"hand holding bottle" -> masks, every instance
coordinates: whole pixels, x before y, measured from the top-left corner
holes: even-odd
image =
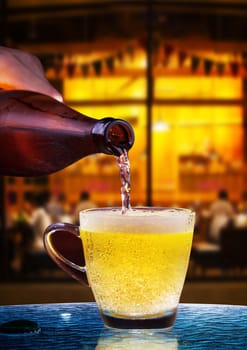
[[[84,115],[62,103],[62,97],[50,84],[46,78],[41,64],[37,57],[25,52],[0,46],[0,169],[0,175],[11,176],[38,176],[50,174],[62,169],[88,155],[98,153],[103,153],[118,156],[132,147],[134,140],[134,133],[130,125],[126,121],[109,117],[98,119]]]
[[[47,175],[62,169],[84,157],[91,154],[102,153],[118,156],[131,148],[134,142],[134,133],[131,126],[126,121],[109,117],[98,119],[87,116],[54,99],[49,96],[32,91],[20,90],[2,90],[0,93],[0,175],[11,176],[36,176]]]
[[[22,90],[35,91],[52,97],[61,102],[63,101],[61,94],[50,84],[46,78],[42,65],[37,57],[29,53],[19,50],[0,46],[0,89],[17,89]]]

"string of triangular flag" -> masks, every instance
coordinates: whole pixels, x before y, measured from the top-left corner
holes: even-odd
[[[212,58],[199,55],[194,53],[190,53],[185,50],[176,49],[173,45],[167,44],[165,43],[163,47],[164,60],[163,61],[164,66],[168,66],[172,55],[177,55],[178,67],[181,68],[185,66],[185,61],[189,59],[189,64],[191,73],[197,73],[201,67],[205,75],[209,75],[215,70],[218,75],[223,76],[228,69],[232,76],[237,76],[241,74],[247,74],[247,52],[242,52],[238,54],[234,53],[228,55],[228,60],[223,60],[216,58]],[[218,56],[221,57],[220,53]]]
[[[102,75],[103,67],[106,67],[107,73],[112,74],[115,72],[117,64],[121,66],[127,54],[130,58],[134,58],[135,52],[140,46],[144,49],[145,43],[139,40],[139,41],[128,43],[121,48],[118,48],[113,54],[112,52],[102,57],[85,61],[79,62],[75,59],[80,55],[75,55],[64,53],[53,53],[37,54],[43,64],[45,71],[53,70],[54,74],[58,76],[60,75],[68,77],[81,76],[87,77],[92,70],[96,76]],[[247,52],[242,52],[237,55],[235,52],[228,57],[233,57],[227,61],[216,58],[207,57],[193,52],[191,53],[183,49],[176,48],[175,46],[168,43],[164,43],[155,48],[155,52],[161,49],[163,51],[162,58],[162,65],[164,68],[169,69],[169,65],[172,58],[176,55],[177,63],[177,68],[182,69],[186,67],[189,68],[191,73],[195,74],[200,71],[202,73],[208,76],[213,72],[216,72],[219,76],[223,76],[227,72],[234,76],[243,75],[247,74]],[[154,61],[153,59],[154,67],[160,63],[159,59]]]
[[[99,77],[102,73],[104,65],[109,73],[114,73],[117,61],[121,66],[127,54],[131,58],[133,58],[135,49],[136,49],[135,44],[131,43],[133,44],[128,44],[115,52],[108,55],[104,55],[103,57],[80,62],[76,59],[81,56],[78,54],[56,53],[44,53],[42,54],[38,53],[36,54],[39,58],[46,72],[53,70],[57,76],[61,75],[69,77],[72,77],[80,75],[84,76],[88,76],[92,68],[95,75]]]

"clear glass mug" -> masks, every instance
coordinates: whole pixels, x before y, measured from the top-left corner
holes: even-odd
[[[106,326],[123,329],[165,329],[171,327],[175,321],[177,308],[184,283],[189,261],[195,220],[195,213],[188,209],[176,208],[139,207],[129,210],[126,214],[121,214],[121,208],[98,208],[80,211],[80,227],[64,223],[51,224],[44,233],[44,245],[51,258],[65,271],[74,278],[81,282],[88,281],[99,309],[102,318]],[[82,242],[85,262],[85,266],[81,266],[62,254],[56,247],[52,239],[54,234],[61,234],[65,231],[80,238]]]

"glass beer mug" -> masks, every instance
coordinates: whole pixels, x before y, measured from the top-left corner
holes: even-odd
[[[190,255],[195,218],[195,213],[188,209],[148,207],[137,207],[129,210],[122,214],[121,208],[98,208],[80,211],[80,227],[64,223],[51,224],[44,233],[44,241],[45,247],[52,259],[64,270],[80,282],[88,281],[93,293],[102,318],[106,326],[123,329],[166,329],[171,327],[175,321],[177,309],[187,270]],[[56,246],[54,238],[58,240],[60,235],[65,232],[80,238],[82,245],[80,249],[84,251],[85,266],[81,266],[67,257]]]

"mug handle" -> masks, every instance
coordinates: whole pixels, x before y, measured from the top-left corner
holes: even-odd
[[[58,222],[59,223],[54,223],[48,226],[45,231],[43,237],[44,246],[49,255],[56,264],[63,270],[72,277],[81,283],[89,285],[86,274],[86,265],[82,266],[72,261],[64,256],[55,245],[63,246],[63,240],[64,236],[61,234],[64,233],[69,234],[70,238],[72,238],[71,235],[75,236],[75,237],[79,238],[78,244],[80,244],[80,251],[83,255],[82,243],[81,241],[79,227],[70,223],[66,223]],[[67,247],[71,247],[71,242],[65,242]],[[54,238],[58,235],[57,239]]]

